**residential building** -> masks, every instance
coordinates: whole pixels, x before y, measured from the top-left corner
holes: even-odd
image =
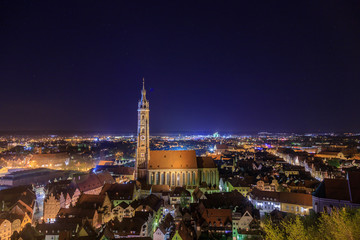
[[[340,208],[344,207],[353,208],[360,208],[360,172],[349,172],[346,179],[324,179],[321,183],[317,189],[313,194],[312,202],[313,208],[315,212],[331,212],[332,208]]]

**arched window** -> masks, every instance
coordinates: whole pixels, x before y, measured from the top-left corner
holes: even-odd
[[[156,185],[159,185],[160,183],[160,174],[158,171],[156,174]]]
[[[170,174],[172,175],[171,184],[173,186],[175,186],[175,173]]]
[[[187,174],[187,185],[191,185],[191,175],[189,171]]]
[[[180,186],[180,173],[178,173],[177,176],[177,186]]]
[[[151,178],[150,183],[153,184],[154,184],[154,173],[151,173]]]
[[[165,173],[161,173],[161,180],[160,184],[165,184]]]
[[[193,185],[196,185],[196,174],[194,171],[192,174],[192,179]]]
[[[185,173],[181,174],[184,176],[182,176],[183,178],[182,185],[185,186],[186,184],[186,177]]]
[[[171,181],[170,177],[170,173],[166,173],[167,175],[166,180],[167,178],[167,183],[166,184],[170,186]]]

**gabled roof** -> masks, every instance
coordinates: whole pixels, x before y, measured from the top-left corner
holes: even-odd
[[[62,181],[54,182],[50,183],[46,185],[45,189],[47,190],[48,195],[52,193],[57,198],[59,197],[61,193],[63,193],[65,197],[68,192],[70,194],[68,195],[73,195],[74,191],[75,191],[75,187],[71,185],[72,181],[70,180],[60,180]]]
[[[196,187],[192,193],[192,195],[195,201],[199,200],[204,194],[200,189],[199,187]]]
[[[140,205],[149,206],[152,210],[157,211],[161,206],[163,202],[163,200],[156,196],[157,195],[152,194],[141,200]]]
[[[179,150],[177,151],[150,151],[150,157],[149,161],[148,166],[150,170],[155,169],[196,169],[197,167],[196,153],[195,150]]]
[[[96,210],[94,209],[85,209],[73,207],[69,207],[71,208],[61,208],[58,213],[58,216],[61,218],[86,218],[91,219],[94,217]]]
[[[103,185],[107,183],[115,183],[115,181],[111,175],[108,171],[104,171],[96,174],[98,178],[102,185]]]
[[[176,229],[177,233],[179,234],[182,240],[191,240],[193,239],[192,234],[191,228],[190,230],[188,226],[186,226],[186,224],[182,221],[181,221],[178,227],[178,229]]]
[[[296,204],[306,206],[312,206],[312,195],[308,194],[289,192],[280,192],[266,191],[262,191],[256,188],[254,188],[250,193],[252,198],[257,200],[268,201],[284,203]]]
[[[125,209],[130,205],[125,202],[121,202],[118,206],[119,206],[124,209]]]
[[[79,207],[85,209],[96,209],[102,206],[105,200],[106,195],[99,195],[85,194],[81,194],[76,203],[76,207]]]
[[[151,188],[151,192],[154,193],[167,193],[171,192],[171,188],[167,185],[152,185]]]
[[[216,144],[215,147],[217,150],[227,150],[228,148],[229,147],[225,144]]]
[[[4,202],[5,207],[10,207],[20,200],[31,208],[33,208],[34,204],[35,204],[36,196],[34,192],[32,190],[31,186],[18,186],[20,187],[16,187],[5,189],[0,191],[0,203]]]
[[[105,184],[108,183],[115,183],[115,181],[112,177],[109,172],[105,171],[98,174],[91,173],[83,175],[80,175],[74,178],[73,181],[77,186],[81,192],[85,192],[91,190],[101,187]]]
[[[216,165],[213,158],[211,157],[197,157],[197,164],[198,168],[216,168]]]
[[[251,184],[243,179],[238,177],[233,177],[235,178],[229,178],[227,181],[234,187],[250,187],[251,185]]]
[[[77,186],[81,192],[84,192],[101,187],[103,185],[100,181],[98,177],[94,174],[90,173],[91,174],[82,175],[78,176],[73,179],[74,182]]]
[[[118,235],[122,236],[135,235],[139,235],[141,231],[141,227],[147,222],[147,220],[141,217],[133,217],[131,218],[124,218],[120,223],[116,218],[108,223],[108,225],[112,232],[117,232]]]
[[[135,187],[135,183],[131,183],[123,184],[113,183],[115,184],[106,184],[104,185],[100,194],[100,195],[104,195],[106,192],[108,195],[110,200],[130,200],[133,198]]]
[[[360,172],[348,172],[348,179],[324,179],[323,181],[316,190],[313,195],[316,197],[323,198],[348,201],[355,203],[360,203]]]
[[[232,220],[232,210],[230,209],[206,209],[202,214],[202,216],[207,223],[213,225],[211,226],[217,225],[215,226],[220,226],[220,225],[224,226],[229,223],[231,224]]]
[[[80,219],[63,219],[59,218],[53,223],[40,223],[36,225],[36,230],[43,234],[57,234],[61,231],[70,231],[71,233],[75,233],[78,226],[82,224],[83,221]]]
[[[189,191],[188,191],[183,187],[177,187],[171,192],[170,196],[173,197],[178,197],[183,195],[186,196],[190,197],[191,195]]]

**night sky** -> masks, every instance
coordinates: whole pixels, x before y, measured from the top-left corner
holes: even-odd
[[[122,132],[136,132],[137,102],[140,97],[141,81],[145,78],[150,104],[150,133],[215,131],[226,132],[249,132],[253,131],[286,132],[360,131],[360,1],[354,1],[205,1],[67,1],[19,1],[9,0],[0,2],[0,130],[62,130]]]

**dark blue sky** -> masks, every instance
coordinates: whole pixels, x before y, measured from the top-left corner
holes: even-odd
[[[229,1],[25,1],[1,1],[0,8],[0,130],[78,130],[136,132],[137,102],[140,97],[141,79],[145,77],[147,87],[154,90],[148,94],[151,108],[150,128],[152,133],[175,131],[233,131],[237,132],[260,131],[302,132],[319,131],[360,131],[360,5],[358,1]]]

